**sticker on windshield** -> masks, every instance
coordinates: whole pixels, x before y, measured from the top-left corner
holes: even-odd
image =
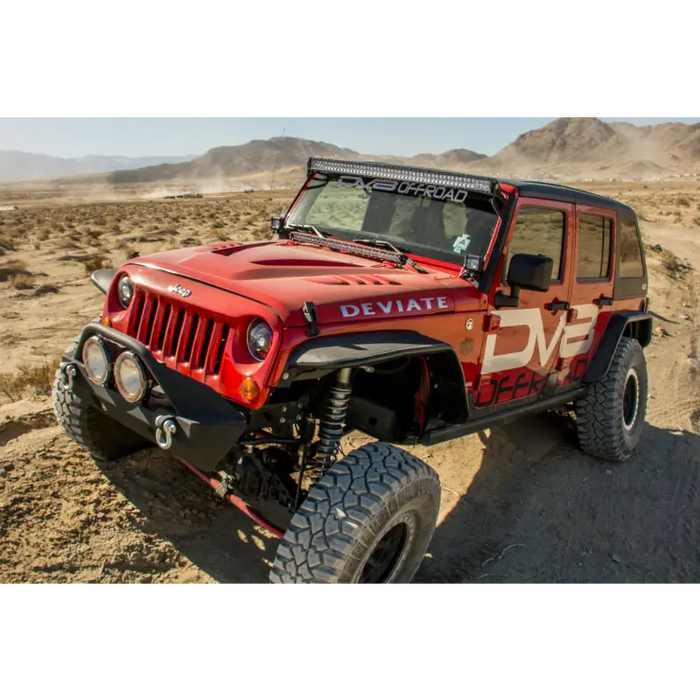
[[[470,238],[467,234],[463,234],[456,239],[453,245],[453,252],[459,254],[465,253],[469,246]]]

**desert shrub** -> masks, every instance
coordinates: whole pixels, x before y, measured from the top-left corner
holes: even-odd
[[[678,279],[684,277],[688,272],[692,270],[692,266],[684,262],[670,250],[664,249],[660,256],[661,262],[664,269],[667,274],[674,279]]]
[[[104,268],[107,267],[107,263],[101,255],[97,255],[83,262],[84,268],[85,266],[86,273],[91,274],[91,273]]]
[[[32,289],[33,285],[32,280],[30,275],[26,273],[19,273],[13,275],[9,277],[9,281],[11,285],[14,289],[21,290],[25,290]]]
[[[272,238],[273,233],[269,227],[270,226],[263,225],[255,228],[252,232],[247,234],[255,240],[264,240]]]
[[[676,200],[676,204],[677,206],[688,207],[690,206],[690,202],[688,198],[684,196],[679,196]]]
[[[692,223],[696,226],[700,227],[700,216],[697,216],[692,219]]]
[[[60,363],[60,357],[52,360],[47,360],[39,365],[22,364],[15,372],[0,373],[0,393],[4,394],[11,401],[16,401],[27,395],[37,394],[46,395],[50,394],[56,370]]]
[[[59,289],[56,285],[50,284],[43,284],[38,287],[34,292],[34,296],[43,296],[47,294],[51,294],[58,293]]]
[[[26,266],[20,261],[10,261],[8,260],[3,267],[0,267],[0,282],[9,281],[11,277],[15,276],[15,275],[26,271]]]

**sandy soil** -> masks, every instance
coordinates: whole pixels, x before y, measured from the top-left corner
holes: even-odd
[[[103,472],[55,426],[44,379],[56,358],[84,324],[99,312],[102,296],[87,282],[86,266],[99,257],[106,264],[117,265],[134,249],[141,252],[220,239],[264,237],[268,215],[279,213],[289,198],[284,192],[188,200],[160,200],[73,204],[59,198],[22,203],[21,210],[0,212],[0,347],[4,360],[0,394],[0,582],[42,581],[163,582],[265,582],[277,542],[232,507],[225,505],[184,468],[156,449],[140,453]],[[651,273],[651,307],[658,320],[655,338],[647,353],[651,387],[648,422],[642,443],[631,461],[616,467],[580,453],[570,415],[547,414],[440,446],[413,450],[438,470],[444,487],[440,523],[417,580],[474,582],[579,581],[700,581],[700,356],[700,191],[697,183],[667,185],[613,184],[599,188],[632,204],[642,212]],[[351,435],[344,449],[361,444],[363,436]],[[12,383],[20,375],[32,380]]]

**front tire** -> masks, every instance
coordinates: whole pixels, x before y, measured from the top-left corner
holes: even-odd
[[[55,416],[59,424],[77,444],[87,450],[94,459],[103,462],[115,460],[129,455],[152,444],[143,438],[88,404],[70,388],[65,388],[60,369],[56,373],[52,396]],[[77,339],[67,351],[66,355],[73,356],[77,348]]]
[[[307,497],[294,516],[282,542],[279,546],[270,577],[272,583],[403,583],[411,580],[420,564],[433,534],[439,510],[441,492],[439,478],[432,468],[407,452],[385,443],[374,443],[357,449],[333,465],[322,479],[310,489]]]
[[[578,434],[582,449],[589,454],[614,462],[622,462],[629,458],[641,438],[645,421],[648,389],[648,379],[646,363],[642,347],[636,339],[622,337],[606,377],[590,386],[589,394],[577,403],[576,409]]]

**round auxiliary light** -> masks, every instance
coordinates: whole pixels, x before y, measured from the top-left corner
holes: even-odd
[[[107,382],[110,372],[110,364],[106,348],[104,342],[96,336],[92,336],[86,340],[83,346],[82,355],[84,367],[89,378],[96,384],[103,385]]]
[[[115,364],[114,371],[115,383],[119,392],[125,400],[131,403],[136,403],[142,400],[146,392],[147,386],[146,374],[142,364],[138,357],[128,350],[119,355]]]
[[[133,298],[134,290],[131,281],[127,275],[123,275],[118,282],[118,297],[121,304],[125,309],[128,308]]]
[[[273,331],[267,322],[259,318],[254,320],[249,324],[246,335],[248,350],[254,358],[259,361],[263,361],[269,353],[272,343],[273,335]]]

